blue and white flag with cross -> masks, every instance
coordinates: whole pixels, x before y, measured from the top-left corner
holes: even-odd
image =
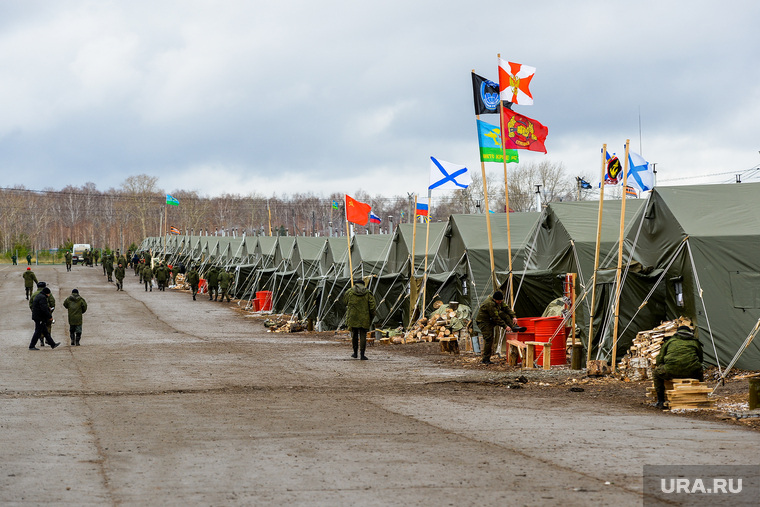
[[[467,188],[472,181],[471,176],[466,166],[454,164],[431,157],[430,182],[429,190],[462,189]]]

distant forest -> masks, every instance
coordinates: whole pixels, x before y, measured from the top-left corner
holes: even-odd
[[[176,190],[168,192],[156,186],[159,178],[143,174],[126,178],[119,188],[100,192],[92,182],[79,187],[68,186],[60,190],[29,190],[22,187],[0,188],[0,241],[6,257],[16,251],[22,253],[66,247],[72,243],[89,243],[95,248],[124,249],[141,242],[145,237],[162,235],[165,215],[168,229],[175,226],[182,234],[227,235],[270,235],[279,235],[332,236],[345,234],[344,193],[334,193],[326,197],[300,193],[278,196],[224,194],[216,197],[204,197],[195,192]],[[510,208],[515,212],[535,210],[537,205],[535,186],[540,181],[542,202],[585,198],[575,190],[575,182],[564,177],[561,166],[544,163],[510,171],[509,192]],[[409,223],[414,212],[414,194],[389,197],[373,196],[361,190],[349,195],[372,206],[372,210],[383,222],[355,228],[357,233],[389,233],[397,223]],[[445,221],[453,213],[485,213],[485,198],[480,173],[475,172],[469,189],[434,194],[430,220]],[[504,176],[487,175],[489,207],[494,212],[505,212]],[[167,193],[179,201],[179,206],[166,205]]]

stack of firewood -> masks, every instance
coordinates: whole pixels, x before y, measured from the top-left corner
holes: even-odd
[[[186,283],[186,276],[183,274],[177,274],[175,278],[175,288],[184,290],[185,289],[190,289],[189,284]]]
[[[393,343],[415,343],[423,341],[431,342],[435,341],[439,341],[452,335],[451,324],[451,320],[456,318],[456,312],[451,310],[442,314],[435,314],[428,318],[424,317],[419,319],[411,329],[403,336],[397,336],[393,338]]]
[[[267,327],[271,332],[280,333],[290,333],[304,331],[307,326],[307,321],[294,319],[292,315],[282,315],[272,319],[266,319],[263,326]]]
[[[643,380],[651,377],[651,371],[655,364],[655,360],[665,340],[676,333],[678,327],[684,325],[692,326],[690,319],[682,316],[672,321],[665,322],[651,330],[638,332],[628,352],[622,359],[619,366],[619,371],[626,377],[632,380]]]
[[[708,398],[712,391],[705,382],[701,382],[695,379],[674,379],[665,381],[666,395],[666,399],[668,406],[671,410],[682,409],[705,409],[714,407],[714,401]],[[655,402],[657,397],[653,386],[647,389],[647,396],[649,400]]]

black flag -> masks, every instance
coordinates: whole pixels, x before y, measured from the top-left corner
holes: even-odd
[[[472,77],[475,115],[486,114],[499,114],[500,96],[499,87],[498,83],[489,80],[478,75],[473,72]]]

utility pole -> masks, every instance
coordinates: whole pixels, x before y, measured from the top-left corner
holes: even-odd
[[[535,185],[537,198],[536,204],[537,206],[537,211],[541,212],[541,204],[542,204],[541,200],[541,196],[540,189],[542,185],[537,184]]]

